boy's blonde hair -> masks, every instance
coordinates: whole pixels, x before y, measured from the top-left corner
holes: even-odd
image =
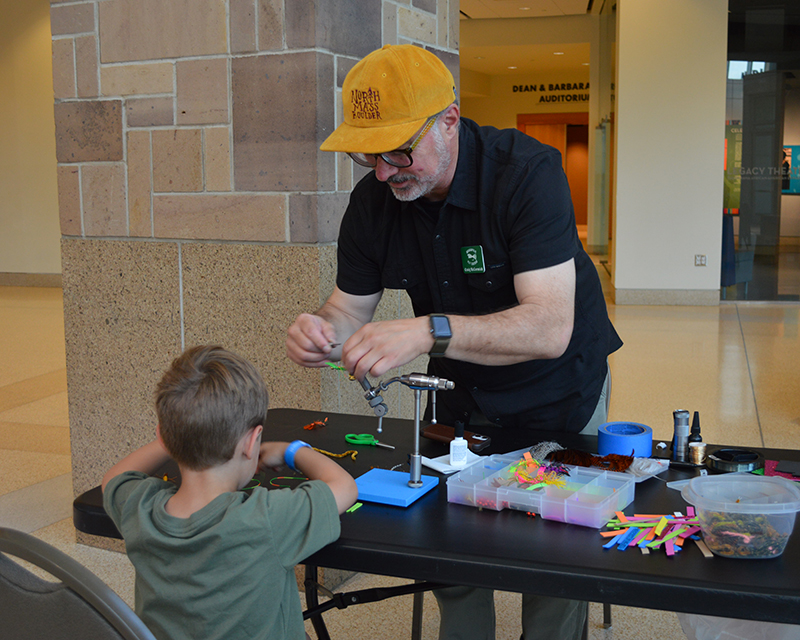
[[[174,360],[157,385],[155,404],[163,443],[177,463],[193,470],[202,470],[225,463],[233,457],[237,444],[248,431],[259,425],[265,424],[268,406],[268,393],[263,379],[254,366],[243,358],[219,346],[197,346],[187,350]]]

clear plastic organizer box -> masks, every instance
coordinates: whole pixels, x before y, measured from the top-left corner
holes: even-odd
[[[505,486],[513,476],[510,468],[523,460],[520,454],[490,455],[447,479],[448,502],[499,511],[507,508],[536,513],[544,518],[599,529],[614,517],[616,511],[622,510],[634,500],[635,480],[632,475],[591,468],[568,466],[569,476],[564,476],[565,486],[546,485],[536,489],[527,489],[525,484],[513,482]]]

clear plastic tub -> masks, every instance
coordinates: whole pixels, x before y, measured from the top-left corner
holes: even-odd
[[[536,513],[545,518],[599,529],[612,519],[616,511],[624,509],[634,500],[635,480],[631,475],[590,468],[567,466],[571,474],[565,478],[565,488],[549,485],[536,489],[529,489],[523,484],[512,482],[511,468],[523,459],[517,455],[491,455],[447,479],[448,502],[499,511],[507,508]]]
[[[793,530],[796,513],[800,508],[800,488],[793,482],[781,477],[744,474],[735,474],[700,476],[692,479],[681,491],[684,500],[695,507],[705,544],[714,553],[720,556],[735,558],[754,559],[774,558],[782,554]]]

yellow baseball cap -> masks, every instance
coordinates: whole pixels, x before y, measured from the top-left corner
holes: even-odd
[[[413,45],[386,45],[361,59],[350,71],[343,84],[344,121],[321,145],[320,150],[365,153],[382,153],[396,149],[409,140],[422,126],[429,117],[442,111],[455,101],[455,84],[452,74],[438,57],[424,49]]]

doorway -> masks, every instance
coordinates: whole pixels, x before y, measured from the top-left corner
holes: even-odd
[[[517,119],[517,128],[528,135],[559,150],[562,157],[562,164],[570,187],[576,223],[581,239],[585,241],[588,217],[588,113],[553,113],[549,114],[518,114]]]

